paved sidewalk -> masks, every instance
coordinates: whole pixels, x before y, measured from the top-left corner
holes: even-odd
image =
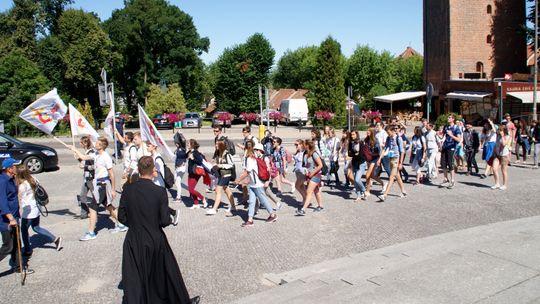
[[[540,303],[540,216],[491,224],[415,240],[367,252],[349,255],[342,258],[279,274],[265,274],[266,279],[280,286],[235,302],[239,304],[244,303],[483,303]]]

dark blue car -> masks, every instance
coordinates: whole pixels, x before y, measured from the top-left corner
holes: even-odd
[[[57,169],[58,165],[58,156],[55,149],[42,145],[34,144],[21,141],[1,132],[0,134],[0,161],[6,158],[11,157],[18,160],[21,160],[23,163],[31,173],[39,173],[45,170]]]

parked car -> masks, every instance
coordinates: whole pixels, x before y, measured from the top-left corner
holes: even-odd
[[[283,122],[287,125],[293,123],[304,125],[308,122],[308,107],[306,99],[287,99],[282,101],[280,107],[280,111],[283,115]]]
[[[182,127],[185,128],[198,128],[202,126],[202,121],[200,116],[199,113],[191,112],[185,114],[185,118],[182,121]]]
[[[153,122],[157,129],[173,129],[173,124],[165,115],[161,114],[157,115],[155,115],[153,119]]]
[[[228,112],[224,111],[220,111],[215,113],[212,117],[212,125],[220,125],[227,128],[230,128],[233,120],[234,120],[235,116],[232,114]]]
[[[6,134],[0,132],[0,161],[10,157],[22,161],[24,166],[32,173],[39,173],[45,170],[56,169],[58,166],[58,157],[57,153],[54,149],[47,146],[29,143],[21,141]]]
[[[280,112],[274,109],[267,109],[269,110],[264,109],[261,116],[258,120],[258,123],[260,123],[261,119],[263,124],[267,124],[268,119],[270,120],[270,124],[272,125],[276,124],[275,120],[272,119],[272,113],[278,113]]]

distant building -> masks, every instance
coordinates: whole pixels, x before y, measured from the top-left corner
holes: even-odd
[[[422,57],[422,54],[421,54],[417,51],[411,47],[409,46],[408,46],[405,51],[401,53],[397,58],[406,59],[417,56],[420,57]]]
[[[526,23],[526,0],[424,0],[424,77],[426,83],[432,83],[434,88],[433,110],[435,115],[450,111],[459,112],[470,119],[479,121],[488,117],[498,118],[500,94],[499,82],[493,79],[505,77],[506,74],[527,73],[527,51],[526,36],[521,27]],[[503,81],[502,88],[521,84],[513,84]],[[503,99],[506,99],[506,90],[503,89]],[[503,111],[511,110],[505,104]]]
[[[299,90],[291,89],[280,89],[276,90],[272,89],[269,92],[269,108],[278,110],[282,101],[288,99],[306,99],[306,95],[309,91],[305,89],[297,89]]]

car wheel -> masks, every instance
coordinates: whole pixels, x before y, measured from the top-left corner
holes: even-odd
[[[30,156],[24,160],[24,164],[27,169],[32,173],[39,173],[43,171],[43,161],[39,158],[34,156]]]

